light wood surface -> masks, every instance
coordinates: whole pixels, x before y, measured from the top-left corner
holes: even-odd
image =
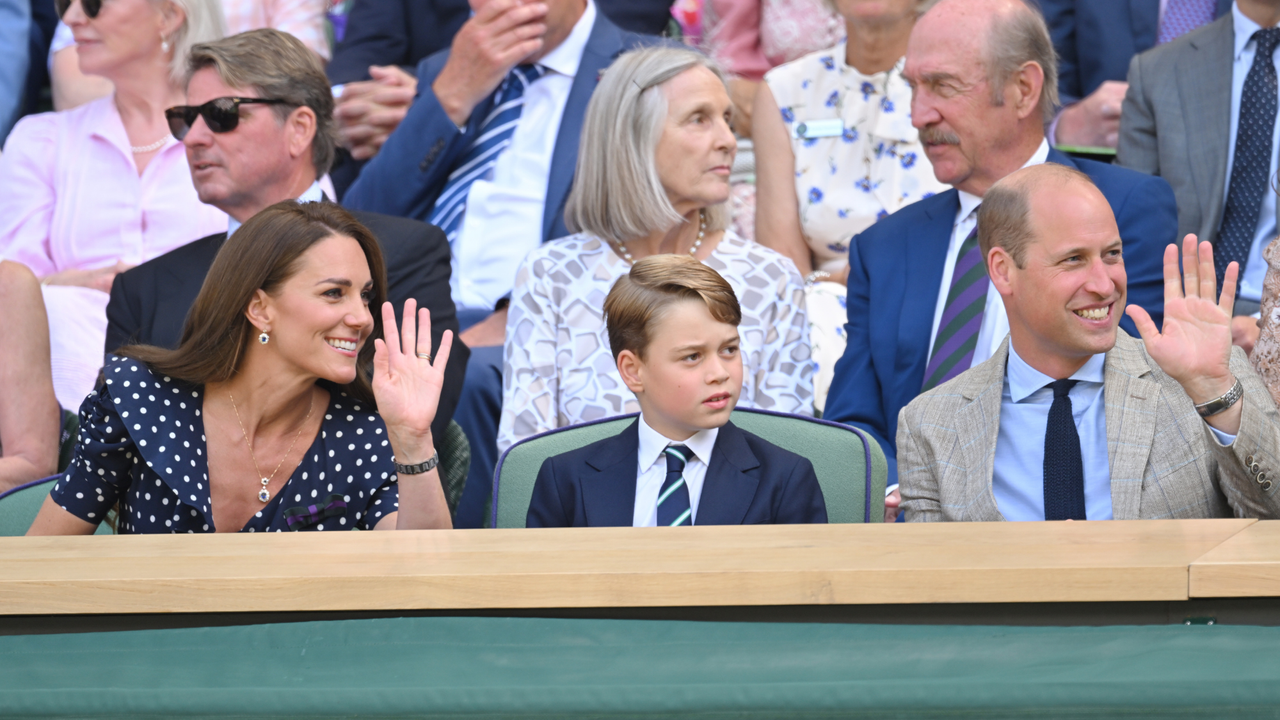
[[[123,536],[48,538],[0,538],[0,615],[442,609],[496,609],[825,604],[1186,600],[1189,563],[1254,523],[1251,519],[1113,522],[578,529],[320,533],[265,535]]]
[[[1214,548],[1191,564],[1189,590],[1191,597],[1206,598],[1245,597],[1280,597],[1280,521],[1259,521]]]

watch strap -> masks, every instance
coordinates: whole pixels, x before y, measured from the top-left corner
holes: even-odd
[[[421,463],[410,465],[405,465],[398,462],[394,462],[397,474],[402,475],[415,475],[428,472],[436,467],[439,463],[439,455],[437,450],[431,458]]]
[[[1196,411],[1201,417],[1206,418],[1216,415],[1228,409],[1241,399],[1244,393],[1243,385],[1237,378],[1231,389],[1221,396],[1205,403],[1195,405]]]

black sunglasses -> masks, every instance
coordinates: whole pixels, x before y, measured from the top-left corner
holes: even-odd
[[[82,9],[89,18],[96,18],[101,9],[102,0],[80,0],[82,5]],[[73,0],[55,0],[55,7],[59,18],[63,17],[69,8]]]
[[[198,116],[203,117],[208,128],[215,133],[224,133],[236,129],[239,121],[239,106],[243,104],[287,104],[287,100],[279,99],[228,97],[221,97],[209,101],[199,106],[177,106],[166,109],[165,113],[171,133],[179,141],[183,140]]]

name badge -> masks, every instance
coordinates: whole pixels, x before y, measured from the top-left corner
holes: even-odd
[[[799,139],[810,139],[828,137],[836,137],[842,135],[845,130],[843,120],[839,118],[812,120],[799,123],[795,128],[795,136]]]

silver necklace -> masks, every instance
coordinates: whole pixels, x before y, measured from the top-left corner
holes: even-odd
[[[170,135],[166,134],[165,136],[153,143],[142,146],[131,146],[132,153],[137,154],[142,154],[154,151],[162,147],[169,139]]]
[[[690,249],[689,254],[696,257],[696,253],[702,244],[705,235],[706,227],[706,219],[705,210],[699,210],[700,217],[698,234],[694,243]],[[617,241],[616,246],[622,258],[630,265],[634,265],[635,261],[632,255],[626,248],[625,244]]]

